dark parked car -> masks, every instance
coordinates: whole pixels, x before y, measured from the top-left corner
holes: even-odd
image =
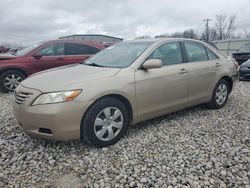
[[[250,58],[250,44],[246,45],[238,49],[238,51],[232,54],[234,59],[240,64],[238,65],[240,65],[246,61]]]
[[[18,52],[14,55],[8,54],[0,54],[0,89],[6,92],[13,91],[17,86],[20,82],[28,76],[37,72],[56,67],[80,62],[88,58],[92,55],[96,53],[105,48],[103,44],[95,42],[71,40],[56,40],[52,41],[46,42],[41,42],[35,43],[28,47]]]
[[[242,64],[241,65],[239,71],[239,80],[246,80],[250,81],[250,58],[249,60],[245,62]]]

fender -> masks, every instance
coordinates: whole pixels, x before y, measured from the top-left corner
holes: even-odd
[[[26,73],[26,76],[29,76],[29,74],[23,67],[19,66],[13,66],[9,65],[11,66],[6,66],[2,68],[0,68],[0,73],[1,75],[4,71],[9,70],[13,70],[13,69],[22,71],[25,75]]]

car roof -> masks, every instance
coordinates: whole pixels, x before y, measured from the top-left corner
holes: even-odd
[[[93,46],[100,48],[105,48],[105,47],[102,43],[93,41],[79,40],[69,40],[57,39],[59,40],[55,40],[45,41],[44,44],[47,43],[68,43],[83,44]]]
[[[147,38],[145,39],[139,39],[124,41],[127,42],[146,42],[159,43],[164,42],[179,41],[194,41],[202,43],[205,43],[199,40],[184,38]]]

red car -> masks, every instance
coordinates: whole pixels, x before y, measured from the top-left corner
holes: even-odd
[[[70,64],[81,62],[89,57],[94,54],[105,48],[103,44],[95,42],[71,40],[55,40],[53,41],[36,43],[20,51],[15,55],[5,54],[0,54],[0,88],[2,91],[9,92],[14,90],[20,82],[28,76],[37,72],[52,68]]]

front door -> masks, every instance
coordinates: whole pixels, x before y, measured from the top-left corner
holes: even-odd
[[[53,44],[50,44],[42,48],[36,52],[34,53],[36,54],[31,55],[30,60],[30,67],[32,67],[32,73],[38,72],[41,71],[48,69],[57,67],[65,65],[67,65],[67,57],[65,56],[64,49],[64,44],[62,43],[57,43]]]
[[[187,104],[188,91],[189,83],[187,63],[183,63],[182,51],[179,42],[170,42],[161,45],[155,50],[151,53],[148,59],[161,59],[163,66],[160,68],[144,70],[140,69],[135,72],[135,80],[136,94],[138,114],[139,119],[142,120],[148,119],[165,114],[169,112],[172,112],[185,107]]]

